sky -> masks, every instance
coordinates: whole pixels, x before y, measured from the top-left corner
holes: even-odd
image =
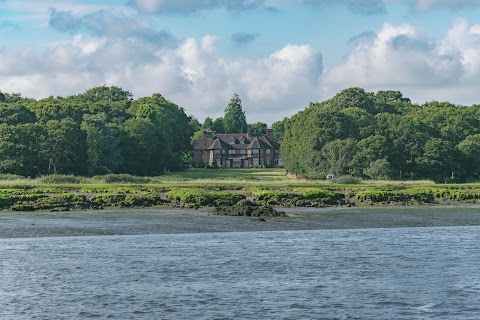
[[[345,88],[361,87],[370,92],[382,90],[398,90],[417,104],[435,100],[467,105],[480,102],[480,0],[188,0],[0,0],[0,91],[38,99],[53,96],[67,96],[81,93],[90,88],[103,85],[120,87],[131,92],[137,98],[159,93],[202,121],[208,116],[214,118],[220,116],[235,92],[240,96],[248,122],[260,121],[269,124],[292,115],[308,106],[310,102],[324,101]]]

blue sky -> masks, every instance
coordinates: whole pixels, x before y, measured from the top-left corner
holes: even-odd
[[[98,85],[116,85],[132,92],[136,97],[147,96],[157,92],[185,108],[187,113],[195,115],[202,121],[207,116],[220,116],[234,92],[240,95],[249,122],[262,121],[269,124],[306,107],[310,101],[323,101],[344,88],[359,86],[369,91],[399,90],[418,104],[432,100],[446,100],[460,104],[480,103],[477,89],[480,84],[480,0],[161,0],[0,0],[0,92],[20,92],[27,97],[41,98],[50,96],[76,94]]]

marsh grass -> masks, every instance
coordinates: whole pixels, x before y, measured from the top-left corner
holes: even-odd
[[[480,203],[480,183],[460,184],[436,184],[429,180],[413,181],[399,181],[367,180],[352,184],[321,180],[305,180],[289,177],[284,169],[191,169],[178,173],[173,173],[158,177],[137,177],[129,175],[110,175],[90,177],[79,177],[68,175],[51,175],[34,179],[22,178],[12,175],[3,175],[4,180],[0,178],[0,210],[69,210],[73,208],[91,208],[107,206],[133,207],[159,205],[192,205],[196,207],[206,205],[228,205],[233,204],[247,197],[260,204],[288,206],[318,206],[346,204],[352,205],[393,204],[453,203],[460,201]]]

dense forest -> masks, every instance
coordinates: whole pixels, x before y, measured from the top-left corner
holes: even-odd
[[[235,94],[226,107],[224,116],[214,119],[207,117],[201,125],[195,117],[186,115],[184,109],[167,100],[159,94],[134,100],[131,93],[120,88],[102,86],[88,90],[82,94],[66,97],[52,97],[40,100],[24,98],[19,94],[0,93],[0,174],[14,174],[33,177],[48,174],[100,175],[111,173],[126,173],[136,175],[160,175],[166,170],[172,171],[183,170],[191,165],[192,139],[203,135],[202,130],[210,130],[216,133],[246,133],[247,122],[239,96]],[[274,139],[282,142],[282,155],[286,170],[300,177],[323,179],[327,174],[350,175],[370,179],[432,179],[439,182],[475,180],[480,179],[480,105],[463,106],[433,101],[422,105],[414,104],[399,91],[382,91],[371,93],[359,88],[350,88],[342,91],[330,99],[319,103],[312,103],[304,110],[291,117],[272,124]],[[265,133],[266,123],[259,122],[252,124],[252,133]]]
[[[33,177],[46,174],[100,175],[110,173],[127,173],[135,175],[158,175],[167,170],[180,170],[191,164],[191,151],[190,140],[198,122],[192,117],[188,117],[183,109],[158,94],[136,100],[132,99],[132,94],[120,88],[102,86],[88,90],[83,94],[67,97],[54,97],[38,100],[24,98],[19,94],[9,94],[0,92],[0,174],[14,174]]]
[[[285,131],[282,146],[282,156],[287,170],[302,177],[313,178],[324,178],[329,172],[337,175],[352,175],[364,178],[381,179],[432,179],[438,182],[476,180],[480,178],[480,105],[464,106],[456,105],[446,102],[431,102],[421,105],[413,104],[398,91],[380,91],[375,94],[359,88],[350,88],[342,91],[329,100],[319,103],[311,103],[309,107],[285,121]]]

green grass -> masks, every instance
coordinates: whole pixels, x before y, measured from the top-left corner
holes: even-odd
[[[188,181],[197,180],[232,180],[263,181],[280,181],[291,180],[284,169],[189,169],[183,172],[170,173],[160,177],[157,177],[157,181],[162,182]]]
[[[111,175],[91,177],[77,177],[66,175],[57,175],[41,177],[36,179],[20,179],[11,175],[12,179],[0,180],[0,210],[66,210],[74,208],[89,208],[115,206],[130,207],[161,205],[181,206],[228,205],[233,204],[244,198],[254,201],[259,204],[289,206],[319,206],[345,204],[354,205],[388,204],[395,205],[401,204],[446,203],[465,202],[480,203],[480,184],[435,184],[430,181],[364,181],[352,184],[333,182],[322,180],[307,180],[297,179],[287,174],[284,169],[190,169],[183,172],[173,173],[158,177],[138,177],[127,175]]]

